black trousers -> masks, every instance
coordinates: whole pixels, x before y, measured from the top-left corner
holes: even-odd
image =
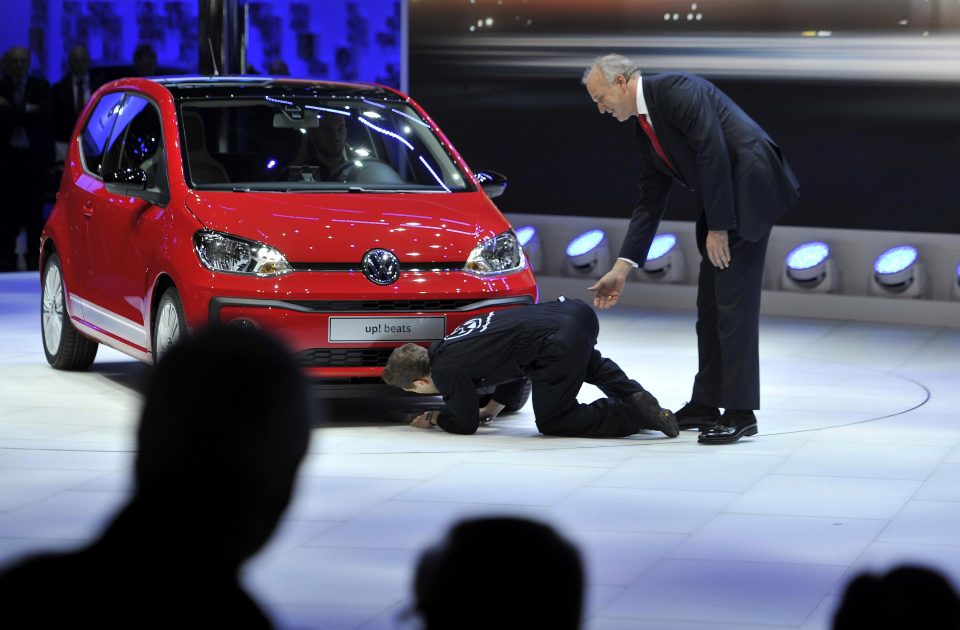
[[[545,339],[531,372],[533,408],[538,429],[543,434],[561,436],[603,438],[628,436],[638,432],[640,428],[640,417],[631,405],[622,399],[636,392],[644,391],[641,385],[628,377],[616,363],[604,357],[595,348],[600,326],[592,307],[578,300],[567,300],[556,315],[561,323],[557,331]],[[586,404],[578,403],[576,396],[584,382],[597,386],[608,397]]]
[[[695,378],[691,400],[699,404],[727,409],[755,410],[760,408],[759,374],[759,320],[764,263],[770,230],[759,241],[753,242],[740,238],[734,231],[728,232],[731,257],[730,267],[723,270],[716,268],[707,257],[705,247],[707,232],[705,221],[701,218],[697,224],[697,243],[702,257],[698,282],[696,331],[698,340],[699,370]]]
[[[16,271],[15,241],[21,229],[26,229],[27,241],[27,251],[25,255],[28,270],[37,270],[39,262],[39,242],[44,223],[43,215],[44,189],[46,181],[46,166],[42,158],[33,151],[8,148],[3,154],[4,172],[2,178],[4,197],[0,213],[0,271]]]

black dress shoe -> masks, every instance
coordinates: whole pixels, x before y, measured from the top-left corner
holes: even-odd
[[[655,397],[647,391],[642,391],[630,395],[626,400],[638,411],[640,418],[639,428],[660,431],[672,438],[679,436],[679,429],[673,413],[669,410],[661,407]]]
[[[716,426],[720,417],[720,413],[718,408],[708,406],[693,402],[689,402],[674,414],[675,415],[679,429],[697,429],[701,431],[705,431]]]
[[[741,438],[756,435],[758,432],[756,419],[752,411],[728,410],[720,417],[719,423],[711,429],[701,432],[697,441],[702,444],[728,444],[736,442]]]

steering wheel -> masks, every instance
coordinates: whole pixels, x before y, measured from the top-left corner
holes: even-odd
[[[351,162],[345,162],[340,164],[325,178],[320,176],[321,166],[314,164],[291,164],[277,171],[277,178],[279,181],[302,182],[346,182],[351,168],[355,165]],[[309,174],[311,179],[304,178],[304,174]]]

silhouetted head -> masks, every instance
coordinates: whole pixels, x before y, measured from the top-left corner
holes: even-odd
[[[548,526],[520,518],[485,518],[461,522],[452,529],[442,543],[424,552],[417,568],[415,583],[416,611],[421,617],[427,630],[454,628],[465,630],[506,627],[572,630],[580,627],[584,578],[580,555],[577,549]]]
[[[90,63],[90,56],[87,48],[81,44],[71,49],[68,56],[68,64],[71,73],[74,77],[81,78],[85,76],[89,71]]]
[[[187,534],[174,524],[177,535],[190,535],[223,561],[237,566],[265,543],[290,500],[297,469],[308,447],[310,428],[306,387],[300,370],[283,344],[257,331],[220,327],[200,331],[181,340],[163,356],[148,385],[138,435],[139,448],[135,466],[136,500],[147,512],[163,514],[163,520],[176,524],[182,521]]]
[[[275,76],[286,76],[290,74],[289,68],[284,60],[279,58],[275,58],[269,62],[266,70],[267,74]]]
[[[17,46],[9,49],[4,53],[2,61],[3,74],[11,77],[16,81],[21,81],[28,74],[31,60],[30,51],[26,48],[21,46]]]
[[[133,55],[133,63],[136,76],[152,76],[156,74],[157,68],[157,54],[151,45],[145,43],[137,46]]]
[[[960,628],[960,599],[948,581],[938,573],[929,569],[911,566],[902,566],[882,575],[865,573],[858,576],[848,584],[839,607],[834,614],[833,630],[858,630],[865,627],[874,630],[888,630],[910,628],[921,628],[925,630],[952,629]]]

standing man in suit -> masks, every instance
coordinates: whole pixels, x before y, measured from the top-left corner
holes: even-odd
[[[37,270],[39,266],[39,244],[43,221],[44,188],[47,174],[53,159],[53,148],[49,132],[51,101],[49,84],[44,78],[29,76],[30,54],[26,47],[12,47],[3,56],[4,75],[0,82],[0,161],[5,182],[3,189],[6,196],[0,211],[0,271],[16,271],[15,240],[21,228],[25,228],[27,236],[27,270]]]
[[[90,56],[86,46],[78,45],[71,49],[68,55],[68,72],[52,88],[53,112],[53,138],[57,146],[58,161],[63,161],[63,156],[75,124],[91,95],[102,83],[90,74]]]
[[[613,54],[598,58],[585,72],[582,81],[601,114],[607,113],[636,127],[642,164],[639,195],[619,256],[612,269],[589,289],[595,292],[594,305],[605,310],[618,302],[629,270],[644,263],[664,211],[671,186],[676,182],[697,194],[701,212],[695,229],[701,257],[697,299],[697,330],[699,363],[690,402],[675,413],[680,428],[700,428],[699,443],[727,444],[758,433],[754,410],[759,409],[759,312],[765,252],[773,223],[798,199],[798,182],[774,142],[759,125],[716,86],[697,76],[676,72],[642,76],[637,66],[624,56]]]

